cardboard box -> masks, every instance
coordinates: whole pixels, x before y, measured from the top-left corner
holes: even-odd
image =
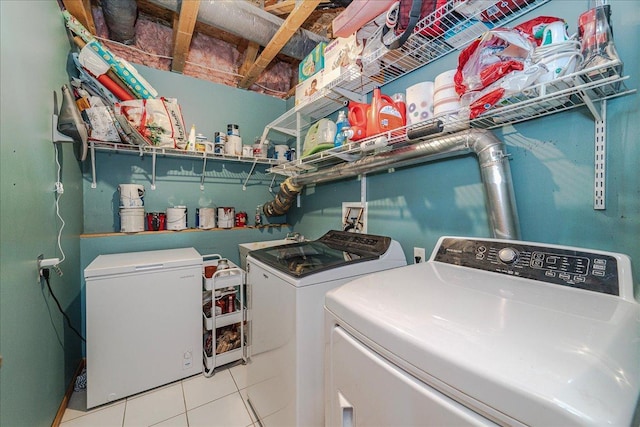
[[[299,63],[299,83],[304,81],[318,72],[324,68],[325,61],[324,60],[324,54],[327,43],[321,42]]]
[[[339,37],[330,42],[325,49],[324,86],[337,79],[341,76],[348,73],[352,75],[359,72],[359,67],[357,64],[357,60],[362,51],[362,46],[358,43],[355,32],[348,37],[344,38]]]
[[[295,97],[295,106],[301,105],[306,103],[325,86],[323,81],[325,70],[321,70],[306,80],[301,82],[296,86]]]

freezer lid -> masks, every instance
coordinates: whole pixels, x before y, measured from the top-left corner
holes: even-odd
[[[84,273],[85,279],[120,274],[162,270],[180,267],[202,265],[202,255],[192,247],[174,249],[99,255],[85,268]]]
[[[605,294],[439,263],[428,262],[364,276],[327,293],[325,306],[329,315],[362,340],[369,343],[421,379],[434,386],[444,387],[471,406],[481,402],[526,424],[555,425],[628,425],[631,421],[640,391],[640,305],[636,302]]]

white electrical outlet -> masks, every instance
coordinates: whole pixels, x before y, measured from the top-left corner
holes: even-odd
[[[425,248],[414,247],[414,262],[417,263],[421,263],[426,261],[425,258],[426,255]]]

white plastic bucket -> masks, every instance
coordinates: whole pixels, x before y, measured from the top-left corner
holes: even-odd
[[[120,196],[120,207],[125,208],[135,208],[144,206],[144,198],[145,190],[143,185],[133,184],[119,184],[118,189]]]
[[[210,229],[215,228],[215,208],[204,207],[197,210],[196,216],[197,228],[202,229]]]
[[[410,86],[406,90],[407,121],[409,125],[414,124],[428,120],[432,118],[434,114],[434,83],[430,81],[426,81]]]
[[[144,207],[136,207],[134,208],[120,208],[119,212],[120,216],[120,231],[124,233],[132,233],[144,231]]]
[[[218,207],[218,228],[233,228],[235,221],[235,209],[232,207]]]
[[[167,224],[166,225],[167,230],[183,230],[187,228],[187,208],[184,206],[177,206],[175,207],[167,208],[166,219]]]

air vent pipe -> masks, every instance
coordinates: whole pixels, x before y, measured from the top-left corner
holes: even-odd
[[[254,42],[262,46],[267,45],[284,22],[284,20],[262,9],[247,1],[235,0],[219,0],[213,1],[209,0],[200,2],[197,20],[235,35]],[[329,40],[317,34],[303,29],[298,29],[287,43],[283,47],[280,53],[301,60],[320,42]],[[179,0],[150,0],[150,3],[169,9],[175,12],[179,12]]]
[[[137,5],[135,0],[102,0],[101,5],[106,23],[109,30],[109,35],[111,39],[126,45],[132,45],[135,41],[135,24],[137,17]]]
[[[374,172],[472,153],[477,156],[481,172],[481,177],[485,191],[487,209],[492,237],[507,239],[520,239],[519,225],[510,169],[505,146],[494,134],[487,130],[477,129],[470,129],[458,133],[410,145],[391,151],[384,152],[349,163],[343,163],[327,169],[288,178],[281,184],[280,191],[273,200],[263,205],[263,213],[268,216],[283,215],[288,211],[297,195],[305,185],[332,181]]]

